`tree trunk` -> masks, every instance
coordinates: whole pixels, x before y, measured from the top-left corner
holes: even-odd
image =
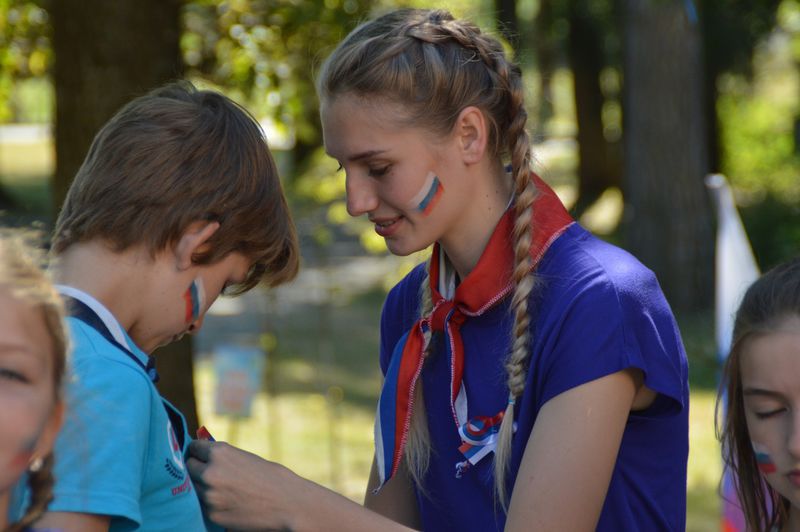
[[[516,0],[495,0],[495,11],[497,14],[497,26],[499,30],[517,53],[520,41],[519,36],[519,26],[516,8]]]
[[[53,187],[54,209],[56,214],[95,134],[116,111],[132,98],[181,75],[183,70],[179,45],[181,0],[58,0],[51,3],[51,18],[53,22],[54,76],[56,91],[55,139],[56,165]],[[164,376],[159,386],[164,396],[184,413],[191,428],[197,426],[197,418],[192,381],[191,342],[185,341],[171,348],[171,356],[159,358],[159,372]]]
[[[719,136],[720,134],[720,127],[719,118],[716,108],[716,104],[719,94],[717,87],[717,80],[720,74],[714,66],[707,66],[704,76],[704,91],[707,133],[706,131],[709,159],[709,172],[714,173],[721,173],[722,147]]]
[[[554,114],[552,92],[550,83],[556,68],[557,53],[553,35],[554,15],[553,11],[552,0],[541,0],[535,22],[535,32],[531,32],[536,58],[536,62],[539,75],[539,90],[538,109],[536,109],[536,120],[534,124],[534,140],[542,140],[546,135],[546,128],[547,124]]]
[[[600,75],[605,63],[603,49],[603,36],[587,7],[579,0],[571,0],[569,4],[569,15],[570,29],[568,43],[569,59],[573,74],[574,95],[577,122],[578,160],[578,198],[573,209],[573,214],[578,217],[608,188],[612,186],[620,187],[622,169],[615,162],[611,147],[604,135],[602,117],[604,98],[600,84]]]
[[[701,39],[695,17],[685,9],[686,4],[679,0],[625,0],[624,86],[624,138],[626,197],[626,239],[630,250],[655,272],[673,308],[687,310],[709,308],[713,291],[713,241],[711,208],[702,181],[709,168],[703,92]]]

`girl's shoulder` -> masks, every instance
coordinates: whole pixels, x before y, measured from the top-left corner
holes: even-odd
[[[630,253],[593,235],[576,222],[553,243],[541,261],[537,269],[537,277],[545,294],[550,293],[553,297],[562,298],[565,291],[576,291],[605,292],[617,298],[622,302],[626,300],[636,301],[662,299],[663,295],[653,272]]]

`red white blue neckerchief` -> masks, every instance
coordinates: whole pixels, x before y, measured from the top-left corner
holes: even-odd
[[[474,463],[493,449],[495,428],[499,423],[498,416],[468,418],[467,397],[463,381],[464,348],[459,328],[468,317],[480,316],[503,300],[513,289],[512,275],[514,259],[512,230],[513,226],[513,213],[509,210],[501,218],[476,266],[456,288],[452,298],[445,298],[440,291],[440,246],[436,243],[430,260],[429,279],[433,305],[431,314],[418,320],[397,342],[391,357],[378,405],[375,426],[376,461],[380,480],[379,489],[396,473],[403,455],[408,433],[413,405],[414,390],[423,366],[425,345],[424,335],[427,330],[444,332],[446,354],[450,364],[450,404],[455,426],[460,432],[463,449],[468,462]],[[533,269],[552,243],[574,222],[556,195],[538,176],[533,176],[539,194],[535,200],[532,226],[531,263]]]

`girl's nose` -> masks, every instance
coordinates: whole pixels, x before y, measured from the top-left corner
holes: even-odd
[[[378,199],[375,190],[375,183],[368,177],[357,176],[357,172],[348,172],[346,175],[346,187],[347,211],[351,216],[356,217],[372,211],[376,209],[378,205]]]
[[[791,421],[791,425],[789,428],[787,447],[788,452],[797,460],[800,460],[800,412],[798,412],[793,414]]]

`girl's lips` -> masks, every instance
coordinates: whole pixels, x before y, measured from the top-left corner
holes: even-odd
[[[787,474],[787,476],[790,481],[795,487],[800,488],[800,470],[793,470]]]
[[[375,230],[378,235],[385,238],[391,237],[393,235],[399,230],[403,217],[397,217],[399,218],[385,219],[377,219],[373,220]]]

